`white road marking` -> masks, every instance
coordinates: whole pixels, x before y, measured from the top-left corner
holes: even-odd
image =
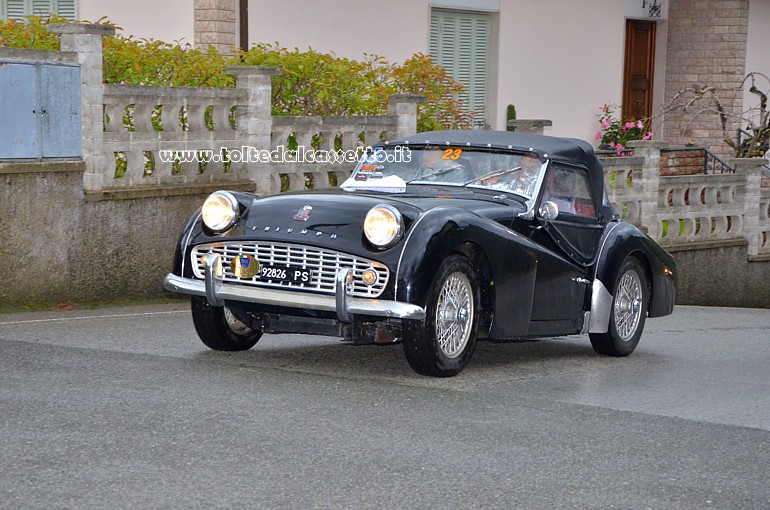
[[[153,316],[158,315],[177,314],[184,313],[186,314],[191,313],[187,310],[178,310],[174,311],[150,312],[140,313],[118,314],[70,317],[66,317],[43,319],[37,319],[17,321],[5,322],[0,321],[0,326],[9,325],[13,325],[35,323],[40,323],[66,321],[71,321],[87,319],[104,319],[130,317]]]

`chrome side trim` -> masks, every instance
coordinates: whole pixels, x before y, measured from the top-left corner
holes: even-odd
[[[425,210],[419,216],[415,222],[411,225],[409,231],[406,236],[403,243],[396,268],[395,274],[394,287],[394,291],[396,298],[398,295],[398,291],[400,271],[401,266],[403,257],[409,242],[411,238],[413,233],[418,229],[416,228],[419,224],[425,217]]]
[[[594,279],[592,286],[592,292],[590,318],[588,330],[589,333],[605,333],[608,331],[613,301],[613,297],[599,279]]]
[[[615,222],[606,233],[603,238],[599,249],[595,257],[596,265],[595,263],[593,274],[593,276],[595,279],[598,273],[599,263],[600,259],[601,261],[601,256],[603,252],[607,242],[613,230],[619,226],[621,222]]]
[[[335,312],[339,314],[337,306],[337,296],[323,295],[312,293],[235,285],[218,282],[213,282],[210,286],[215,302],[222,302],[229,300],[283,307]],[[422,320],[426,315],[425,309],[417,305],[401,302],[375,299],[353,298],[348,295],[343,297],[345,310],[349,316],[356,314],[393,318]],[[204,297],[208,299],[206,282],[202,280],[182,277],[169,273],[164,280],[164,286],[167,290],[178,293]]]
[[[589,331],[589,327],[591,315],[591,311],[584,311],[584,316],[582,328],[580,334],[583,335],[587,334]]]
[[[189,244],[194,228],[191,227],[188,231],[182,244],[180,247],[182,252],[181,267],[181,274],[185,274],[185,265],[187,261],[186,253],[186,249]],[[194,221],[190,224],[193,225],[195,224],[200,220],[201,212],[198,212]]]

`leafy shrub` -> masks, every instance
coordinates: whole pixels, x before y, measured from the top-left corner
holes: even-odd
[[[429,56],[417,53],[400,65],[390,63],[382,57],[367,55],[363,61],[352,60],[331,54],[323,54],[311,49],[304,51],[285,49],[276,44],[257,44],[246,52],[240,52],[237,58],[240,65],[258,65],[279,67],[281,74],[273,79],[272,114],[277,115],[378,115],[386,112],[388,96],[392,94],[405,93],[421,94],[426,97],[426,102],[419,108],[418,131],[452,128],[465,128],[471,126],[471,116],[463,110],[455,96],[462,91],[462,85],[451,78],[442,67],[432,63]]]
[[[45,50],[60,50],[60,43],[58,35],[47,32],[46,25],[50,23],[66,23],[67,19],[54,16],[50,18],[43,18],[36,16],[28,16],[25,22],[21,22],[14,20],[8,20],[0,21],[0,47]]]
[[[179,86],[199,86],[216,87],[233,86],[234,78],[225,74],[224,70],[228,62],[226,58],[217,53],[212,46],[206,52],[193,47],[188,43],[184,45],[167,43],[162,41],[117,36],[104,38],[103,69],[106,83],[136,85]]]

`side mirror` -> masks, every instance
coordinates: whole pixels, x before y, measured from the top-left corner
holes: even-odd
[[[549,201],[543,202],[538,210],[539,217],[546,221],[553,221],[558,217],[559,213],[559,209],[556,203]]]

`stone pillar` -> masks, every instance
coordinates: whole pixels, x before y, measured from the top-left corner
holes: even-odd
[[[222,56],[233,56],[235,47],[237,43],[236,30],[236,6],[237,0],[194,0],[194,46],[205,51],[209,46],[213,46]]]
[[[634,155],[644,159],[640,176],[634,175],[634,188],[639,179],[641,182],[641,193],[642,197],[640,211],[640,224],[647,232],[650,237],[657,240],[661,239],[662,228],[659,216],[660,172],[660,165],[661,149],[667,146],[666,142],[658,141],[645,141],[637,140],[628,143],[628,147],[634,149]]]
[[[226,68],[226,73],[236,76],[236,88],[247,91],[246,104],[238,105],[238,111],[236,129],[241,133],[240,138],[251,148],[261,151],[271,150],[272,118],[271,108],[272,102],[272,77],[280,75],[280,71],[277,67],[259,66],[234,66]],[[252,163],[246,165],[246,169],[249,179],[255,182],[258,193],[271,193],[280,191],[280,182],[272,182],[277,175],[268,163]]]
[[[103,72],[102,37],[115,35],[115,29],[109,26],[95,24],[76,23],[72,24],[53,24],[46,26],[49,31],[60,35],[60,51],[77,53],[80,66],[83,149],[83,159],[86,165],[83,186],[86,191],[94,191],[103,189],[104,173],[110,163],[104,151],[104,104],[103,97],[104,93]]]
[[[748,242],[748,257],[756,257],[759,253],[759,249],[761,244],[760,211],[761,188],[762,174],[762,166],[768,164],[768,159],[762,158],[735,158],[730,161],[737,175],[745,175],[746,187],[744,197],[744,207],[743,230]]]
[[[544,134],[544,127],[552,127],[552,121],[547,119],[512,119],[507,121],[506,125],[509,131],[514,131],[519,133]]]
[[[396,94],[389,96],[388,115],[395,116],[397,120],[394,138],[404,138],[412,135],[417,132],[417,112],[418,104],[423,104],[426,100],[424,96],[417,94]]]

